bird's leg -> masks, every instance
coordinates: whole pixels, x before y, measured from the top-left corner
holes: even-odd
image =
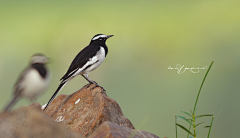
[[[93,85],[93,82],[90,78],[85,76],[82,74],[82,75],[89,83],[87,87],[88,88],[92,83]]]
[[[95,84],[95,86],[91,88],[91,90],[97,87],[101,87],[105,92],[105,89],[99,85],[94,81],[89,78],[87,73],[86,76],[82,75],[89,83],[90,84],[86,87],[88,88],[91,84]]]
[[[85,76],[82,74],[82,75],[91,85],[93,82],[90,78]]]
[[[96,85],[89,90],[91,90],[97,87],[99,87],[103,89],[105,92],[106,90],[104,88],[99,85],[94,81],[92,82]]]

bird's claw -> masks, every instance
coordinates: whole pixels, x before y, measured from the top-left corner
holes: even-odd
[[[97,87],[101,87],[99,88],[103,89],[104,93],[106,90],[104,88],[98,85],[99,86],[96,85],[89,90],[92,90]]]
[[[89,90],[92,90],[97,87],[99,87],[105,91],[106,91],[104,88],[96,83],[94,84],[96,85]]]
[[[89,83],[89,85],[88,83],[86,88],[90,88],[88,87],[93,83]]]
[[[99,87],[105,91],[106,91],[104,88],[99,85],[94,81],[92,82],[91,82],[88,84],[86,88],[90,88],[88,87],[92,84],[95,84],[95,86],[94,86],[89,90],[92,90],[97,87]]]

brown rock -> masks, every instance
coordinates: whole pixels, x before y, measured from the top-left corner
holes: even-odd
[[[120,107],[116,101],[108,97],[104,91],[99,87],[97,87],[91,90],[91,88],[95,86],[93,83],[88,89],[86,85],[78,91],[68,96],[66,95],[60,95],[53,101],[45,112],[54,119],[54,120],[63,124],[68,128],[73,131],[78,132],[84,135],[84,136],[88,136],[104,122],[107,121],[113,122],[121,126],[128,128],[134,129],[134,126],[132,124],[123,114]]]
[[[137,130],[123,127],[111,122],[107,121],[108,122],[105,122],[98,127],[88,138],[159,138],[159,137],[155,135],[141,130]]]
[[[28,107],[21,108],[17,110],[10,112],[1,113],[0,116],[0,137],[3,138],[55,138],[83,138],[79,134],[71,132],[50,118],[40,110],[40,104],[33,104]]]

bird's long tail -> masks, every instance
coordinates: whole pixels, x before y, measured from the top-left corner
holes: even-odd
[[[50,99],[46,106],[45,107],[43,111],[44,112],[54,99],[56,96],[60,91],[66,84],[68,81],[64,81],[66,82],[61,82],[61,83],[53,95]]]
[[[7,112],[11,106],[15,104],[19,98],[19,96],[18,95],[14,95],[14,96],[10,103],[5,107],[4,111]]]

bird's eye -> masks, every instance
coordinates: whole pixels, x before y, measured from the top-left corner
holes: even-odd
[[[101,40],[102,40],[102,38],[98,39]]]

